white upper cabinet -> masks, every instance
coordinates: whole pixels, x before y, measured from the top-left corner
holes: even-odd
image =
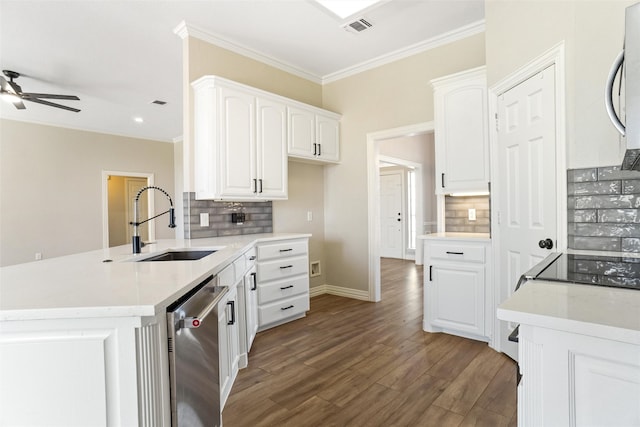
[[[311,107],[288,106],[288,155],[293,158],[322,162],[339,163],[339,115]]]
[[[430,81],[434,89],[436,188],[436,194],[448,194],[456,192],[487,192],[490,174],[489,161],[487,95],[486,75],[485,66]]]
[[[197,199],[258,200],[286,199],[288,195],[286,106],[267,94],[226,80],[211,76],[205,76],[194,83],[195,126],[194,131],[195,187]]]

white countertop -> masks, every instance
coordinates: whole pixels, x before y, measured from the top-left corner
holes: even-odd
[[[464,240],[479,240],[490,241],[491,239],[489,233],[476,233],[454,232],[440,232],[436,233],[421,235],[417,237],[420,239],[441,239]]]
[[[640,344],[640,290],[624,289],[568,283],[563,283],[540,280],[533,280],[525,283],[507,300],[500,305],[496,315],[500,319],[522,324],[586,335],[636,344]]]
[[[0,268],[0,321],[65,318],[138,316],[152,316],[161,311],[211,274],[216,274],[246,250],[258,242],[296,238],[310,237],[310,234],[270,234],[260,234],[200,239],[175,239],[159,240],[142,248],[142,253],[134,255],[130,244],[122,246]],[[155,253],[179,248],[220,248],[217,252],[196,261],[146,262],[134,262]],[[102,262],[108,258],[113,262]]]

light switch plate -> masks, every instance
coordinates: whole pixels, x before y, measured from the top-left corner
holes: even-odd
[[[200,213],[200,226],[203,227],[208,227],[209,225],[209,213]]]
[[[468,220],[473,221],[477,220],[476,219],[476,209],[472,208],[468,209]]]

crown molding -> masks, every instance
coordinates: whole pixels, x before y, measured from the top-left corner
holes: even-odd
[[[174,29],[174,33],[183,39],[189,37],[193,37],[258,61],[318,84],[322,84],[322,77],[287,63],[265,55],[252,49],[192,25],[183,21]]]
[[[323,85],[390,63],[465,38],[485,31],[485,21],[481,20],[454,30],[381,56],[324,76],[319,76],[282,61],[270,57],[244,46],[182,21],[174,30],[174,33],[183,39],[190,37],[196,38],[272,66],[281,70],[316,83]]]
[[[436,37],[415,44],[361,63],[327,75],[322,77],[322,85],[327,84],[395,61],[424,52],[449,43],[480,33],[485,32],[485,21],[481,20],[440,35]]]

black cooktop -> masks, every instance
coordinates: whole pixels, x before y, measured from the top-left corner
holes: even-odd
[[[539,274],[534,278],[544,280],[576,283],[621,288],[626,288],[640,290],[640,258],[626,257],[567,254],[563,253],[551,263]]]

